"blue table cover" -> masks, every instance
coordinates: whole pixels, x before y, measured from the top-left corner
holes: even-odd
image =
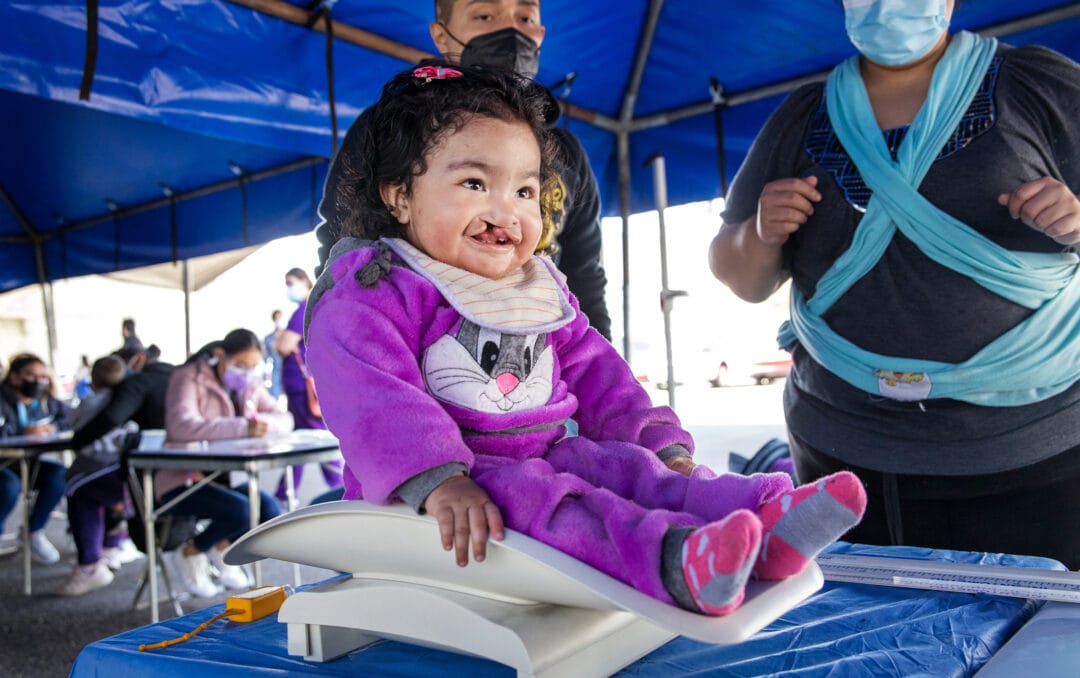
[[[678,637],[615,675],[664,677],[694,675],[762,676],[780,674],[787,676],[968,676],[976,672],[1038,609],[1039,603],[1022,599],[829,582],[818,592],[744,643],[731,646],[710,645]],[[90,644],[78,655],[70,676],[79,678],[170,677],[319,675],[381,677],[430,676],[514,676],[511,668],[490,661],[391,641],[382,641],[322,665],[287,655],[286,625],[276,623],[276,614],[248,624],[220,620],[189,641],[161,650],[138,652],[138,646],[181,636],[224,609],[221,604],[174,619],[142,627]],[[841,543],[832,546],[829,552],[1064,570],[1058,561],[1033,557],[901,547],[876,547]]]

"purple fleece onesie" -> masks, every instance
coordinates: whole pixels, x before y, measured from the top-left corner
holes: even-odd
[[[689,478],[667,468],[661,458],[691,454],[694,443],[669,407],[655,407],[620,355],[590,325],[561,280],[556,280],[573,316],[559,328],[532,334],[477,325],[464,317],[431,280],[380,242],[342,241],[311,296],[307,341],[308,366],[316,381],[325,422],[340,441],[344,461],[345,499],[361,498],[381,504],[401,499],[404,487],[418,478],[433,479],[426,490],[462,468],[501,509],[506,526],[565,552],[661,601],[674,602],[661,580],[662,537],[670,527],[695,527],[720,519],[739,508],[755,509],[792,487],[787,474],[719,475],[699,466]],[[579,425],[579,436],[565,437],[565,423],[571,416]]]

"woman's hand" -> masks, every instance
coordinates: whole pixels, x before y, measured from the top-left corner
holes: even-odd
[[[816,188],[818,181],[816,176],[810,175],[804,179],[798,178],[788,178],[766,183],[759,199],[756,226],[756,231],[759,239],[765,244],[771,247],[779,247],[787,241],[791,234],[798,230],[814,212],[814,204],[823,198]]]
[[[1080,202],[1068,187],[1059,181],[1050,177],[1043,178],[1023,184],[1011,192],[998,195],[998,204],[1007,207],[1012,218],[1019,219],[1028,226],[1045,234],[1059,244],[1070,246],[1080,243]]]
[[[23,433],[29,435],[35,435],[50,434],[56,432],[56,426],[52,423],[45,423],[41,424],[30,424],[23,428]]]
[[[668,459],[664,461],[665,465],[670,469],[689,477],[696,465],[691,458],[683,456],[676,456]]]
[[[268,425],[266,422],[253,418],[247,418],[247,425],[248,437],[262,437],[266,435],[268,431]]]
[[[486,558],[486,543],[489,536],[498,541],[504,539],[504,528],[501,513],[485,491],[463,473],[447,479],[428,495],[424,505],[426,511],[437,519],[443,550],[456,549],[456,563],[463,568],[468,562],[468,548],[471,540],[474,559],[479,563]]]

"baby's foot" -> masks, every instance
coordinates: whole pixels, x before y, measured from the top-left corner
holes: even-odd
[[[803,485],[761,506],[759,514],[764,529],[761,550],[753,573],[757,578],[769,580],[783,579],[798,573],[823,549],[860,521],[866,506],[866,496],[862,484],[854,474],[844,471],[823,478],[812,484]]]
[[[682,546],[682,571],[692,599],[702,613],[714,616],[726,615],[736,609],[743,600],[745,586],[758,553],[761,540],[761,522],[751,511],[743,509],[734,512],[723,519],[698,528],[688,535]]]

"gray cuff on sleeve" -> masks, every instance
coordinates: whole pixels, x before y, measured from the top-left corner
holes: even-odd
[[[395,490],[395,494],[419,513],[423,513],[422,506],[431,492],[447,479],[461,472],[468,473],[468,468],[464,463],[452,462],[419,473],[403,483]]]
[[[656,454],[660,459],[665,462],[671,459],[679,457],[686,457],[690,459],[691,455],[687,448],[681,444],[675,444],[665,447]]]

